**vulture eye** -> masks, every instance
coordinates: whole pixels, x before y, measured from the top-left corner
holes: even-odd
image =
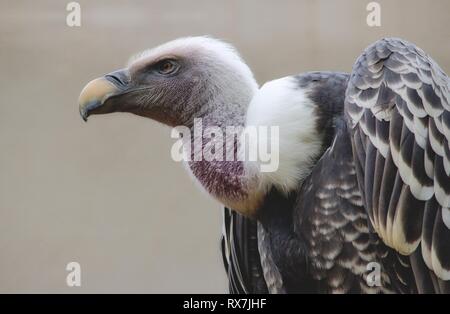
[[[159,62],[158,62],[156,66],[157,71],[161,74],[166,75],[172,74],[176,72],[177,71],[179,67],[177,63],[173,60],[163,60]]]

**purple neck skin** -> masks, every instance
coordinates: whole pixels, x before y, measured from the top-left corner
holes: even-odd
[[[226,135],[226,125],[238,127],[243,126],[243,122],[238,122],[234,125],[231,118],[225,125],[212,117],[203,117],[202,122],[203,137],[199,129],[195,130],[195,126],[191,127],[191,160],[188,164],[192,172],[205,189],[212,195],[220,200],[226,199],[236,201],[244,200],[248,194],[243,162],[237,160],[238,135],[234,138],[228,146],[234,148],[234,155],[232,160],[226,160],[226,145],[225,141]],[[211,139],[205,136],[205,129],[209,127],[217,127],[222,131],[223,139],[222,160],[206,160],[203,154],[206,150],[211,151]],[[195,152],[195,146],[202,146],[202,152]]]

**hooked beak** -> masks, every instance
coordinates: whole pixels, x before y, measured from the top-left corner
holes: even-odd
[[[93,114],[102,114],[117,111],[116,105],[113,100],[115,97],[123,94],[129,90],[130,80],[127,70],[119,70],[98,78],[97,78],[89,82],[82,90],[79,97],[79,108],[80,114],[85,122],[89,116]]]

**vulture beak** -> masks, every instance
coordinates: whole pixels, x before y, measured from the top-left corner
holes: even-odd
[[[79,97],[79,108],[80,114],[85,122],[89,116],[93,114],[104,114],[119,111],[118,105],[116,99],[130,91],[130,82],[129,75],[127,70],[119,70],[98,78],[97,78],[89,82],[82,90]]]

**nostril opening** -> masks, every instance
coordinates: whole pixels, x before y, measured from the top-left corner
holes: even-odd
[[[109,74],[105,76],[105,78],[117,86],[122,86],[126,84],[119,78],[120,77],[114,75]]]

